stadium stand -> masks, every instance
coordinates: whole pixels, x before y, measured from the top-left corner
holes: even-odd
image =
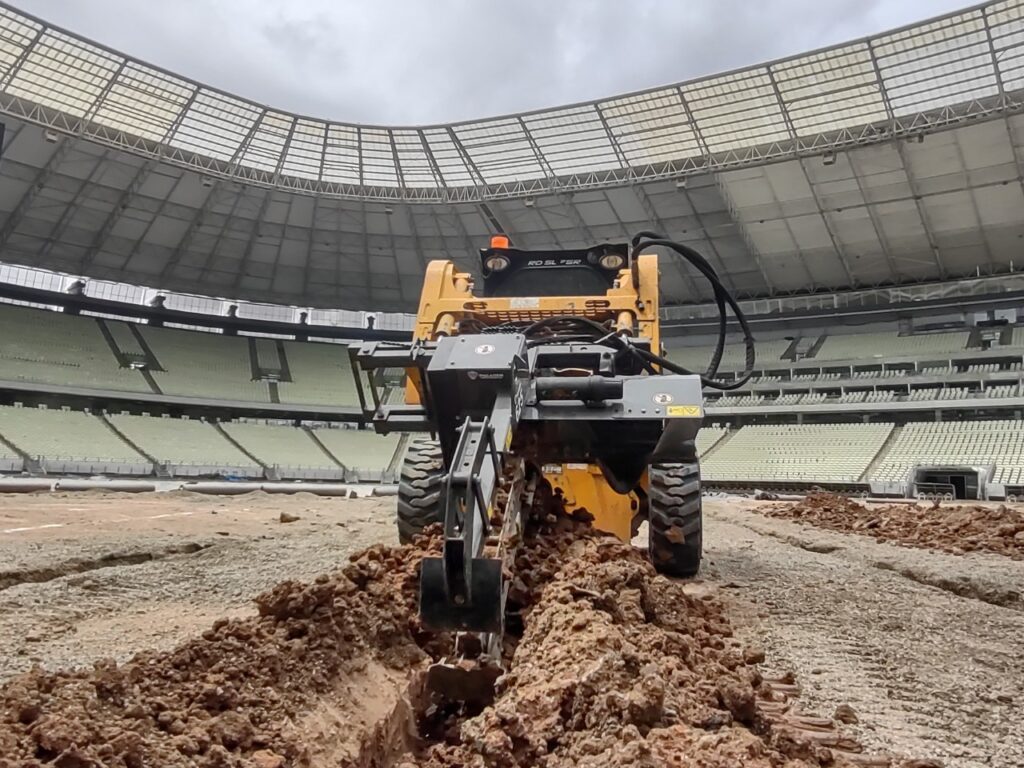
[[[120,367],[117,359],[105,340],[96,319],[69,315],[49,310],[29,308],[0,303],[0,325],[3,329],[3,337],[0,341],[0,380],[99,389],[112,389],[134,392],[150,391],[147,383],[139,372]]]
[[[280,479],[341,480],[345,478],[344,469],[322,449],[306,430],[292,426],[249,422],[232,422],[222,424],[224,431],[264,465],[270,468]]]
[[[715,346],[684,346],[682,337],[667,337],[664,342],[669,358],[694,371],[702,371],[706,369],[714,352]],[[778,362],[791,345],[791,340],[770,340],[757,342],[756,349],[757,357],[760,364]],[[745,360],[745,350],[741,340],[732,340],[725,348],[720,365],[720,371],[738,370],[743,367]]]
[[[806,482],[857,483],[881,449],[893,428],[891,423],[877,424],[765,425],[743,426],[703,462],[703,475],[710,481],[768,481],[791,480]]]
[[[727,426],[713,425],[701,427],[696,440],[696,445],[698,456],[704,456],[727,435],[729,430]]]
[[[107,416],[112,425],[174,475],[235,475],[243,477],[261,477],[264,469],[228,440],[211,424],[199,420],[126,414],[120,413]]]
[[[163,370],[152,373],[162,393],[189,397],[270,402],[269,391],[265,382],[253,381],[249,349],[245,338],[167,328],[140,326],[140,330]]]
[[[95,473],[145,475],[153,470],[147,459],[122,440],[97,416],[80,411],[15,406],[0,406],[0,435],[30,457],[40,460],[43,471],[55,473]]]
[[[355,384],[346,346],[342,344],[284,341],[283,345],[292,381],[279,383],[279,396],[281,402],[296,404],[346,406],[358,406]]]
[[[921,464],[946,464],[984,467],[994,464],[996,471],[994,482],[1011,482],[1006,480],[995,480],[1009,474],[1024,471],[1024,431],[1019,420],[994,420],[990,421],[969,421],[913,423],[902,426],[885,455],[872,472],[869,479],[878,481],[899,482],[906,480],[912,468]]]
[[[357,430],[338,426],[340,427],[318,427],[312,432],[334,457],[350,471],[350,479],[364,481],[374,481],[394,478],[388,471],[399,445],[399,435],[379,435],[370,430]]]
[[[893,332],[868,333],[827,336],[817,353],[813,356],[813,360],[871,360],[877,358],[891,359],[895,357],[916,356],[927,354],[946,354],[958,352],[964,349],[969,339],[969,332],[964,331],[953,333],[942,333],[901,336]]]
[[[10,472],[8,473],[21,472],[24,468],[24,462],[20,454],[4,442],[0,441],[0,472]]]
[[[108,344],[97,318],[64,314],[51,310],[28,308],[0,302],[0,322],[6,333],[0,341],[0,384],[4,381],[133,393],[153,392],[141,371],[119,365],[118,352],[127,364],[146,365],[162,394],[201,400],[227,400],[266,404],[272,401],[268,381],[277,381],[279,401],[286,404],[319,405],[337,408],[356,407],[358,402],[346,345],[282,340],[283,360],[278,358],[274,339],[254,338],[255,362],[249,348],[250,337],[102,320],[111,338]],[[278,373],[264,381],[254,377],[254,365]],[[132,330],[132,324],[146,342],[148,352]],[[278,380],[285,371],[291,380]]]

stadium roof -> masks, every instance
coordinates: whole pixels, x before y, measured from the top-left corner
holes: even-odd
[[[274,110],[148,66],[0,4],[0,117],[8,126],[0,177],[0,260],[181,291],[302,305],[397,310],[414,308],[425,262],[450,256],[471,268],[474,252],[494,230],[505,231],[519,247],[574,246],[624,237],[638,229],[656,228],[705,252],[740,296],[753,297],[1009,272],[1024,243],[1024,117],[1024,1],[1003,0],[840,46],[708,78],[561,108],[449,125],[386,127],[322,121]],[[677,268],[663,267],[664,299],[676,303],[707,300],[709,294]]]

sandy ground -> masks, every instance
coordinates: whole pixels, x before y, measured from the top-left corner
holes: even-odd
[[[849,704],[861,720],[853,730],[868,747],[942,759],[950,767],[1024,765],[1024,737],[1017,727],[1024,683],[1020,638],[1024,633],[1024,563],[995,555],[958,556],[879,543],[861,535],[830,532],[756,514],[754,501],[713,498],[707,500],[706,567],[702,575],[706,588],[723,596],[747,639],[765,646],[769,670],[793,670],[799,677],[806,709],[830,716],[839,704]],[[392,500],[270,496],[208,497],[182,493],[133,495],[91,494],[0,496],[0,678],[6,679],[38,662],[50,667],[87,664],[102,656],[123,659],[142,648],[168,648],[208,627],[217,616],[252,614],[251,597],[285,578],[307,579],[340,566],[348,554],[375,542],[393,542]],[[300,517],[282,524],[281,511]]]
[[[167,648],[209,626],[217,617],[253,614],[251,598],[286,578],[306,580],[344,565],[351,553],[377,542],[398,543],[391,518],[393,499],[344,499],[301,494],[288,497],[255,493],[227,498],[182,492],[137,495],[91,492],[78,494],[0,495],[0,634],[0,677],[5,678],[40,661],[48,666],[80,665],[102,657],[123,659],[142,648]],[[282,510],[299,519],[282,524]]]

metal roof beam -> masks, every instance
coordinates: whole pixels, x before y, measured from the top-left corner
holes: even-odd
[[[718,174],[710,174],[721,197],[725,203],[731,219],[732,225],[739,234],[753,260],[761,274],[770,295],[774,295],[777,290],[758,248],[750,234],[743,224],[738,210],[724,182]]]
[[[47,28],[41,25],[31,40],[12,63],[10,67],[2,79],[0,77],[0,91],[5,91],[9,86],[21,69],[28,58],[34,50],[36,45],[42,37]]]
[[[241,261],[232,284],[232,289],[236,294],[246,273],[257,239],[262,236],[261,227],[267,209],[273,196],[273,190],[267,190],[263,196],[259,206],[248,237]],[[208,259],[200,279],[206,278],[209,265],[212,259]],[[227,229],[228,222],[225,222],[225,227],[223,231]],[[218,245],[221,240],[218,236]],[[283,243],[283,231],[281,241]]]
[[[856,281],[851,270],[842,245],[830,222],[804,163],[805,159],[801,156],[797,156],[797,162],[836,254],[850,284],[856,286]],[[765,70],[777,101],[787,129],[795,146],[798,140],[797,132],[771,66],[767,66]],[[797,250],[810,276],[810,270],[802,251],[797,244]],[[793,233],[787,221],[786,225],[791,237]]]
[[[481,171],[456,133],[453,127],[450,126],[446,128],[446,132],[456,148],[471,174],[476,176],[479,183],[479,188],[484,190],[487,186],[487,182]]]
[[[708,233],[702,217],[690,193],[688,187],[676,187],[681,191],[693,213],[694,218],[700,229],[708,249],[718,263],[718,270],[730,287],[731,292],[735,293],[736,286],[732,276],[726,268],[720,252],[712,237]]]
[[[895,144],[897,153],[900,159],[903,171],[907,179],[908,185],[914,200],[915,206],[924,232],[941,278],[945,279],[949,275],[933,234],[933,228],[923,203],[923,199],[909,161],[906,156],[903,139],[896,139]]]
[[[871,223],[883,255],[887,262],[894,281],[898,283],[901,277],[883,226],[879,220],[875,207],[868,199],[867,194],[862,182],[860,172],[857,166],[854,153],[848,153],[847,158],[853,173],[854,180],[863,201],[866,212]]]
[[[310,293],[310,282],[313,265],[314,249],[317,228],[316,223],[320,200],[319,196],[312,196],[312,208],[307,243],[305,266],[303,273],[303,296],[308,297]]]
[[[287,195],[287,206],[281,232],[281,236],[276,249],[275,259],[273,263],[271,279],[271,290],[273,290],[273,284],[281,265],[281,256],[286,238],[290,219],[296,196]],[[240,286],[247,260],[243,264],[235,283],[236,286]]]
[[[592,244],[596,241],[590,229],[572,200],[572,195],[559,191],[556,185],[553,189],[553,194],[565,205],[569,218],[573,223],[585,244]],[[537,162],[550,180],[557,181],[557,176],[547,160],[521,115],[517,119]]]
[[[989,18],[989,8],[985,7],[982,11],[984,26],[989,53],[995,75],[999,93],[1005,107],[1010,107],[1010,101],[999,65]],[[1017,177],[1023,195],[1024,193],[1024,158],[1022,158],[1020,149],[1014,140],[1007,117],[1002,117],[1001,122],[1005,130],[1006,136],[1011,149],[1018,172]]]
[[[79,268],[83,273],[91,267],[97,255],[102,249],[107,239],[123,213],[142,187],[157,164],[155,160],[147,160],[140,167],[105,218],[103,223],[95,235],[88,249],[81,259]]]
[[[57,222],[37,252],[36,259],[37,263],[42,263],[49,255],[55,243],[60,240],[67,226],[78,208],[79,203],[84,193],[93,182],[109,155],[110,151],[105,151],[97,160],[87,177],[80,181],[71,201],[66,204]]]
[[[161,281],[166,280],[170,274],[180,261],[182,257],[190,248],[196,234],[215,203],[221,191],[228,188],[227,182],[217,179],[213,184],[203,203],[198,207],[195,214],[171,256],[164,265],[159,277]],[[237,206],[237,196],[235,204]]]
[[[205,255],[204,262],[199,275],[199,281],[204,282],[208,277],[212,263],[218,258],[219,247],[225,236],[232,220],[235,216],[241,202],[244,196],[244,190],[239,190],[235,197],[229,212],[222,225],[209,252]],[[271,192],[267,190],[261,202],[261,209]],[[253,226],[253,233],[255,233],[257,228]]]
[[[0,252],[20,224],[24,217],[31,207],[36,197],[44,188],[51,177],[65,158],[77,140],[72,138],[60,138],[58,146],[42,168],[38,172],[32,182],[15,207],[8,216],[0,230]]]
[[[898,130],[899,124],[888,93],[872,40],[867,40],[867,46],[868,54],[877,80],[880,94],[890,125],[890,136],[901,162],[902,168],[907,179],[909,187],[914,198],[915,205],[936,266],[942,279],[947,276],[947,272],[931,231],[914,176],[905,155],[902,138]]]
[[[233,153],[228,163],[229,168],[235,167],[239,164],[245,153],[249,148],[253,139],[269,110],[263,107]]]
[[[173,185],[171,190],[161,199],[159,205],[140,235],[134,242],[132,246],[129,250],[129,256],[125,258],[125,263],[135,254],[148,235],[156,221],[162,216],[164,210],[170,199],[174,194],[184,177],[184,175],[177,178]]]
[[[992,271],[995,272],[998,266],[988,238],[987,229],[984,225],[973,189],[969,183],[969,173],[962,147],[956,133],[952,132],[953,142],[957,157],[963,169],[964,179],[964,190],[970,201],[970,207],[978,230],[982,240],[982,246]]]

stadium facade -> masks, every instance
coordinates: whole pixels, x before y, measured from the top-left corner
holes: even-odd
[[[275,110],[162,71],[0,4],[0,296],[0,473],[355,481],[394,480],[406,439],[368,434],[344,344],[319,342],[406,336],[427,261],[447,257],[473,272],[477,248],[498,231],[523,248],[584,246],[654,228],[705,253],[749,314],[759,342],[756,376],[726,397],[709,391],[699,448],[710,485],[797,488],[819,485],[876,493],[1024,499],[1024,0],[1003,0],[839,46],[703,79],[560,108],[450,125],[387,127],[328,122]],[[710,296],[675,261],[662,260],[665,345],[673,358],[696,370],[710,359],[715,322]],[[744,366],[738,351],[727,351],[721,368],[726,377]],[[403,398],[400,376],[381,380],[387,399]]]
[[[1019,267],[1023,213],[1024,69],[1021,2],[1004,0],[839,46],[699,80],[567,107],[449,125],[390,127],[337,123],[290,114],[175,76],[0,5],[0,111],[7,128],[0,182],[0,249],[3,261],[170,290],[304,306],[406,311],[414,308],[425,262],[453,256],[467,267],[484,237],[502,230],[520,247],[575,246],[620,238],[642,227],[664,230],[704,251],[739,297],[763,297],[1010,273]],[[662,282],[667,304],[708,300],[682,271],[669,267]]]

